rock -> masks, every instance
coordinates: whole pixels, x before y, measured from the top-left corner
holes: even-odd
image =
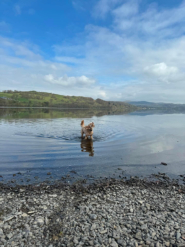
[[[28,217],[28,214],[24,213],[20,216],[24,217]]]
[[[143,224],[141,227],[142,231],[143,230],[147,229],[147,224]]]
[[[136,239],[141,240],[142,240],[142,237],[141,232],[137,232],[135,236]]]
[[[97,225],[93,223],[91,227],[91,230],[95,230],[97,226],[95,226]]]
[[[91,214],[89,215],[90,219],[95,220],[97,219],[97,215],[95,214]]]
[[[44,225],[44,219],[42,218],[38,218],[37,220],[36,218],[36,223],[40,226]]]
[[[56,194],[50,194],[49,197],[52,197],[55,198],[59,196]]]
[[[134,242],[134,246],[137,247],[138,247],[138,243],[136,242]]]
[[[141,204],[143,204],[145,202],[141,200],[137,201]]]
[[[107,233],[107,229],[104,230],[99,232],[102,234],[103,234]]]
[[[45,224],[48,225],[49,224],[49,220],[46,216],[45,218]]]
[[[37,211],[29,211],[28,214],[33,214]]]
[[[161,162],[161,165],[163,165],[167,166],[167,163],[163,162]]]
[[[132,180],[120,181],[107,179],[104,185],[96,183],[82,187],[81,183],[72,185],[64,184],[57,182],[51,185],[43,183],[35,185],[11,187],[7,185],[1,185],[0,196],[0,236],[0,246],[10,246],[51,246],[71,247],[76,246],[110,247],[114,246],[125,247],[155,247],[182,246],[185,239],[185,199],[184,195],[185,189],[185,185],[181,184],[177,185],[175,179],[172,185],[169,181],[156,183],[133,178]],[[163,179],[165,175],[161,173],[158,178]]]
[[[111,247],[118,247],[118,245],[116,241],[112,239],[112,240],[110,244]]]
[[[74,237],[73,242],[76,244],[78,244],[79,241],[78,241],[77,237]]]
[[[69,172],[76,174],[77,174],[77,172],[73,170]]]
[[[117,240],[120,239],[120,232],[116,231],[113,231],[113,238]]]
[[[11,220],[16,216],[12,215],[4,219],[4,222],[6,222]]]
[[[155,247],[160,247],[160,245],[158,241],[155,245]]]
[[[0,227],[0,237],[3,237],[4,235],[4,233],[2,229]]]
[[[176,238],[177,240],[180,239],[181,235],[181,233],[177,231],[176,234]]]
[[[14,236],[12,235],[14,234],[10,233],[5,236],[9,239],[10,239]]]

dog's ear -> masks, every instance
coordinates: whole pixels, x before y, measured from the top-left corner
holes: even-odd
[[[83,128],[84,124],[84,120],[81,121],[81,125]]]

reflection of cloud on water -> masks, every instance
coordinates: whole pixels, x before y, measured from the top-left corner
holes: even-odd
[[[94,156],[94,154],[93,141],[90,139],[84,140],[86,139],[82,139],[81,142],[81,152],[89,152],[89,156]]]
[[[177,136],[176,138],[173,136],[161,136],[154,140],[150,143],[145,144],[144,148],[146,148],[151,154],[154,153],[158,153],[166,151],[173,150],[178,144],[177,140],[176,142]]]

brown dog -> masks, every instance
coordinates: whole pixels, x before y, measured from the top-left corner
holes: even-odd
[[[95,126],[93,122],[86,126],[85,127],[84,120],[82,120],[81,123],[81,136],[83,139],[83,134],[85,134],[85,138],[86,140],[89,135],[91,139],[93,139],[93,135],[92,137],[93,133],[93,129]]]

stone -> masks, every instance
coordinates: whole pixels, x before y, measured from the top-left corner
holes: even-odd
[[[114,230],[113,233],[113,238],[118,240],[119,238],[120,240],[120,232]]]
[[[99,232],[102,234],[103,234],[107,233],[107,229],[104,230]]]
[[[76,244],[78,244],[79,241],[78,240],[76,237],[74,237],[73,242]]]
[[[28,214],[24,213],[20,216],[24,217],[28,217]]]
[[[91,227],[91,230],[95,230],[97,226],[96,225],[94,222]]]
[[[50,194],[49,197],[54,197],[55,198],[59,196],[56,194]]]
[[[170,246],[170,242],[165,242],[165,246],[168,247]]]
[[[142,237],[141,232],[137,232],[135,236],[136,239],[141,240],[142,240]]]
[[[156,247],[160,247],[160,243],[158,241],[155,246]]]
[[[130,208],[130,212],[133,213],[134,212],[133,208]]]
[[[12,235],[14,234],[10,233],[6,235],[8,239],[10,239],[14,236]]]
[[[29,211],[28,214],[33,214],[37,211]]]
[[[143,200],[140,200],[138,201],[141,205],[145,202]]]
[[[118,247],[118,244],[117,243],[113,238],[110,244],[111,247]]]
[[[97,215],[95,214],[90,214],[89,217],[90,215],[90,219],[95,220],[97,219]]]
[[[16,216],[12,215],[14,216],[10,216],[4,219],[4,222],[6,222],[11,220]]]
[[[36,223],[40,226],[44,225],[44,219],[42,218],[38,218],[37,220],[36,218]]]
[[[176,237],[177,241],[179,238],[180,240],[181,234],[178,230],[176,233]]]
[[[134,247],[138,247],[138,244],[135,240],[134,245]]]
[[[143,224],[141,227],[142,231],[143,230],[147,229],[147,224]]]
[[[3,237],[4,235],[4,233],[2,229],[0,227],[0,237]]]

